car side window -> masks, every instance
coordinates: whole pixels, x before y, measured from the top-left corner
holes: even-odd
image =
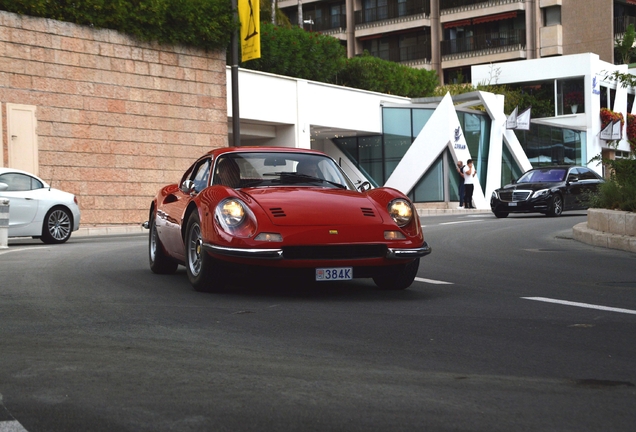
[[[5,191],[26,191],[43,188],[44,186],[40,181],[30,176],[18,173],[7,173],[0,176],[0,182],[8,185],[8,189]]]
[[[194,183],[194,188],[196,192],[199,192],[207,187],[209,177],[210,173],[211,160],[209,158],[202,161],[198,164],[193,171],[194,175],[191,179]]]
[[[579,180],[581,181],[585,180],[590,181],[598,181],[597,177],[592,170],[585,168],[580,168],[578,169],[579,175]]]

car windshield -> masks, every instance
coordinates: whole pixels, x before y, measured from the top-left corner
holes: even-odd
[[[222,154],[215,162],[213,184],[221,184],[235,188],[250,187],[297,186],[314,186],[332,188],[355,189],[352,183],[332,159],[321,155],[296,152],[282,153],[266,152],[242,152]]]
[[[542,169],[537,169],[531,170],[522,175],[517,181],[517,183],[531,183],[554,182],[559,182],[564,180],[567,173],[567,169],[563,168],[544,168]]]

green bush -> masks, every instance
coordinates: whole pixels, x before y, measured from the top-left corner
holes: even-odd
[[[346,55],[345,49],[336,38],[306,31],[298,27],[287,27],[275,26],[270,23],[262,22],[260,26],[261,44],[261,58],[252,60],[242,63],[240,67],[282,75],[328,83],[336,83],[338,75],[345,65]]]
[[[232,32],[238,27],[234,20],[230,1],[224,0],[83,0],[79,1],[59,0],[0,0],[0,9],[19,14],[47,18],[100,28],[117,30],[145,41],[156,41],[161,43],[180,44],[211,50],[216,49],[224,49],[228,46]]]
[[[591,207],[636,212],[636,161],[633,157],[628,159],[602,160],[611,173],[609,180],[599,186],[598,193],[591,197]]]
[[[346,61],[346,66],[339,77],[339,83],[346,86],[383,93],[415,98],[431,96],[439,83],[435,72],[422,69],[416,69],[393,62],[380,59],[366,53],[363,55],[351,58]]]

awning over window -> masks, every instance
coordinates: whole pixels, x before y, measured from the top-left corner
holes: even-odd
[[[444,23],[444,28],[449,28],[458,27],[471,24],[471,20],[470,19],[466,19],[464,20],[456,21]]]
[[[629,4],[636,5],[636,0],[627,0],[625,1]]]
[[[517,16],[517,11],[512,11],[514,12],[510,12],[492,15],[485,16],[472,19],[472,24],[477,24],[481,23],[507,19],[514,18]]]

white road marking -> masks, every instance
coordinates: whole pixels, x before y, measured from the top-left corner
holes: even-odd
[[[483,221],[483,219],[478,219],[476,220],[466,220],[462,221],[448,222],[441,223],[438,225],[446,225],[455,224],[470,223]]]
[[[615,312],[621,313],[632,314],[636,315],[636,310],[624,309],[591,304],[575,302],[568,301],[541,297],[520,297],[523,299],[559,304],[578,307],[594,309]]]
[[[8,249],[0,250],[0,255],[8,253],[13,252],[28,250],[32,251],[35,250],[48,249],[51,247],[49,246],[39,246],[37,247],[22,248],[14,249],[10,248]],[[0,432],[3,432],[1,428]]]
[[[454,284],[451,282],[442,281],[436,280],[428,279],[416,277],[415,280],[420,282],[432,284]]]
[[[0,432],[29,432],[17,421],[0,421]]]

